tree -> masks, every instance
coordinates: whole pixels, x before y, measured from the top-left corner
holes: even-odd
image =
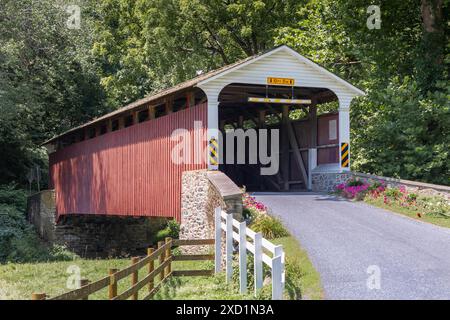
[[[21,1],[3,0],[0,12],[0,124],[0,152],[3,156],[0,165],[0,184],[14,180],[24,184],[27,170],[33,163],[46,164],[44,152],[36,146],[56,134],[66,130],[104,112],[103,101],[103,91],[100,85],[95,65],[89,55],[89,51],[92,45],[85,33],[89,34],[89,21],[81,25],[86,29],[72,30],[67,28],[66,21],[68,17],[63,5],[57,5],[51,0],[34,1],[28,0]],[[87,1],[85,8],[90,4]]]
[[[292,25],[298,0],[279,1],[273,0],[243,0],[231,1],[213,0],[209,1],[189,0],[157,0],[147,1],[103,0],[98,8],[100,18],[97,23],[97,40],[94,47],[103,67],[102,82],[108,93],[112,105],[117,106],[127,103],[150,92],[175,84],[193,77],[200,71],[204,72],[224,65],[271,48],[274,42],[274,36],[278,27]]]

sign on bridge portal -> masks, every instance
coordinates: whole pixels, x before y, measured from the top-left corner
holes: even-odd
[[[294,86],[295,82],[295,80],[291,78],[285,78],[271,77],[267,77],[267,84],[270,85],[277,85],[290,86]]]

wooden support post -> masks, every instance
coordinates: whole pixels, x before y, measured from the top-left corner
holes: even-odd
[[[244,116],[240,115],[238,117],[238,122],[237,127],[239,128],[243,128],[244,120]]]
[[[165,101],[165,113],[168,114],[172,113],[173,111],[173,98],[167,98]]]
[[[194,92],[191,91],[186,94],[187,105],[186,103],[186,107],[189,108],[196,106],[195,105],[195,96]]]
[[[246,227],[246,222],[241,222],[239,225],[239,273],[240,293],[242,294],[246,294],[247,292],[247,250]]]
[[[170,259],[171,255],[171,246],[170,246],[166,248],[165,253],[165,260],[166,260]],[[166,269],[165,274],[165,276],[168,276],[171,272],[171,263],[169,263],[169,265],[164,269]],[[172,239],[171,237],[166,237],[165,240],[165,244],[167,244],[171,243]]]
[[[135,111],[137,112],[133,112],[132,116],[133,118],[133,124],[138,124],[139,122],[139,112]]]
[[[233,230],[232,221],[233,219],[232,214],[227,214],[226,219],[226,281],[227,283],[231,282],[232,276],[232,268],[233,248]]]
[[[126,117],[122,116],[117,119],[118,121],[118,129],[123,129],[125,126],[125,118]]]
[[[272,300],[281,300],[282,298],[283,293],[282,288],[282,273],[281,256],[277,256],[272,258]]]
[[[281,165],[281,169],[283,177],[283,189],[287,192],[289,189],[289,183],[290,167],[289,162],[290,158],[289,147],[289,127],[288,129],[289,123],[289,106],[285,104],[282,108],[281,139],[281,148],[282,152]]]
[[[164,258],[165,252],[161,252],[160,256],[159,257],[159,265],[160,265],[164,262],[165,256]],[[163,281],[164,277],[164,270],[165,269],[161,270],[160,275],[160,281]],[[158,248],[160,248],[164,245],[164,241],[159,241],[158,244]]]
[[[254,284],[255,296],[256,296],[263,285],[263,269],[262,254],[263,256],[262,247],[262,235],[261,233],[257,233],[255,234],[254,243],[255,250],[254,255],[254,278],[255,286]]]
[[[216,209],[215,207],[215,272],[216,274],[220,272],[221,270],[222,259],[221,256],[222,251],[221,244],[222,233],[221,224],[221,211],[222,211],[221,207],[217,207]]]
[[[264,110],[259,110],[258,113],[258,124],[259,128],[265,128],[266,126],[266,111]]]
[[[89,284],[91,282],[87,279],[80,279],[80,288],[81,288]],[[89,295],[85,296],[82,300],[88,300],[89,296],[87,296]]]
[[[109,269],[110,283],[108,289],[109,294],[109,298],[110,300],[117,296],[117,282],[114,276],[115,273],[118,272],[118,269]]]
[[[305,188],[308,181],[308,178],[302,156],[301,155],[293,127],[292,128],[292,123],[288,120],[287,126],[289,139],[289,142],[294,154],[294,157],[300,170],[301,176],[302,174],[302,178]]]
[[[316,99],[312,98],[311,103],[309,107],[309,112],[310,118],[309,116],[311,135],[310,147],[315,148],[317,145],[317,118],[317,110]]]
[[[45,300],[46,298],[46,294],[44,293],[32,293],[31,301],[32,300]]]
[[[149,261],[148,270],[148,272],[149,274],[153,272],[154,268],[154,261],[153,259]],[[149,278],[149,283],[148,288],[149,292],[153,290],[154,286],[154,277],[150,279]],[[147,251],[147,256],[149,256],[153,254],[154,250],[153,248],[148,248]]]
[[[107,126],[107,132],[112,132],[112,119],[110,119],[112,118],[108,119]]]
[[[137,284],[138,280],[138,275],[139,271],[137,269],[136,271],[132,273],[131,278],[131,286],[133,286]],[[139,262],[139,257],[132,257],[131,262],[132,266],[133,265]],[[138,292],[134,293],[133,293],[131,297],[131,300],[138,300]]]
[[[149,106],[148,108],[149,118],[150,120],[155,119],[155,106]]]
[[[277,297],[276,299],[282,299],[285,286],[285,273],[284,262],[285,258],[283,249],[281,245],[277,245],[275,248],[273,258],[274,256],[274,259],[279,257],[279,263],[277,259],[275,264],[279,264],[275,267],[279,267],[279,272],[277,269],[275,273],[275,278],[277,278],[277,287],[279,284],[279,288],[276,289],[280,292],[276,293]]]

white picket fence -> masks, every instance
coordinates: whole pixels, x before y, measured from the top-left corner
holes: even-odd
[[[281,245],[275,245],[262,237],[262,233],[256,233],[247,227],[245,222],[240,222],[232,218],[232,214],[228,214],[220,208],[215,208],[215,273],[221,272],[222,252],[222,231],[225,231],[225,240],[226,281],[230,282],[232,277],[233,269],[232,263],[233,253],[233,239],[239,243],[239,271],[240,293],[247,294],[247,252],[253,253],[254,259],[254,294],[256,295],[263,285],[263,263],[271,268],[272,288],[272,300],[282,300],[285,283],[285,269],[284,271],[285,255]]]

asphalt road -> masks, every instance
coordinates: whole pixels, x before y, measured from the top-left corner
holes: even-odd
[[[290,231],[307,251],[312,262],[320,274],[326,299],[450,299],[450,230],[415,220],[358,202],[352,202],[326,195],[309,193],[289,194],[271,194],[257,193],[255,198],[271,208],[273,213],[281,218]]]

